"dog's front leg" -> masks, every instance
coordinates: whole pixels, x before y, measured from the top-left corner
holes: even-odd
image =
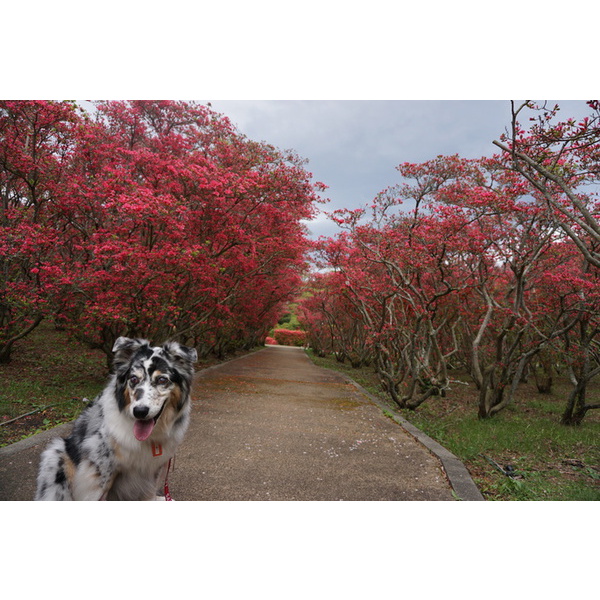
[[[110,487],[111,481],[104,481],[97,468],[91,461],[83,459],[80,463],[75,471],[72,483],[72,490],[73,500],[82,501],[97,501],[105,499],[107,493]]]

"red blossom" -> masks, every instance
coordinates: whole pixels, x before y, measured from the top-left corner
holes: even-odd
[[[301,280],[310,246],[302,221],[313,217],[319,197],[299,157],[247,139],[234,129],[228,119],[192,102],[99,102],[97,116],[82,118],[70,103],[3,103],[0,107],[3,161],[0,171],[8,197],[0,224],[0,245],[13,278],[5,284],[18,291],[23,315],[55,316],[74,333],[108,352],[117,335],[143,336],[155,339],[177,336],[197,346],[201,354],[262,340],[283,305],[290,300]],[[36,123],[40,144],[33,159],[31,144],[32,126]],[[13,293],[9,309],[14,312],[18,303]]]

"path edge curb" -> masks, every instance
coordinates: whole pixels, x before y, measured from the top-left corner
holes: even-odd
[[[397,413],[393,407],[370,393],[347,374],[333,370],[346,381],[353,386],[383,411],[439,459],[446,475],[457,498],[462,501],[486,501],[462,461],[448,450]]]
[[[464,464],[452,453],[397,413],[393,407],[370,393],[348,375],[342,372],[321,367],[338,375],[354,387],[370,401],[388,414],[392,419],[440,460],[443,469],[457,498],[462,501],[485,501],[485,499],[472,479],[470,474]],[[242,359],[248,355],[244,355],[207,368],[197,372],[195,376],[205,372],[218,369],[227,363]],[[262,348],[254,353],[262,352],[268,348]],[[304,353],[307,359],[311,359]]]

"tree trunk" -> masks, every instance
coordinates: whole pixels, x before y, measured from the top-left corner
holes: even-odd
[[[561,418],[561,424],[571,426],[577,426],[581,424],[585,416],[589,410],[600,408],[600,404],[586,404],[586,400],[587,384],[591,378],[587,378],[578,382],[574,387],[570,395],[564,412]]]
[[[489,367],[484,371],[479,403],[478,419],[488,419],[505,407],[509,403],[504,401],[504,395],[506,388],[502,381],[502,377],[496,382],[496,366],[494,365]]]
[[[0,346],[0,364],[9,364],[11,360],[11,355],[14,343],[19,340],[25,337],[30,333],[40,324],[44,317],[39,315],[30,326],[20,333],[7,340],[5,343]]]
[[[586,388],[587,386],[585,380],[578,382],[574,387],[569,396],[566,407],[561,419],[561,424],[566,425],[580,425],[588,409],[584,409],[585,403]]]
[[[549,394],[552,392],[553,378],[553,369],[551,357],[547,356],[546,357],[542,351],[537,360],[537,364],[532,364],[532,369],[537,389],[540,394]],[[541,373],[539,372],[539,368],[541,368]]]

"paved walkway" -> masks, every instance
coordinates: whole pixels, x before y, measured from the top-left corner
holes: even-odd
[[[192,423],[178,454],[169,480],[171,493],[176,500],[419,500],[483,500],[464,466],[451,454],[404,421],[396,422],[386,416],[364,390],[340,374],[314,366],[301,349],[282,347],[268,347],[263,350],[200,372],[197,376]],[[0,500],[30,500],[33,496],[39,455],[49,438],[64,432],[68,427],[61,427],[0,450]]]

